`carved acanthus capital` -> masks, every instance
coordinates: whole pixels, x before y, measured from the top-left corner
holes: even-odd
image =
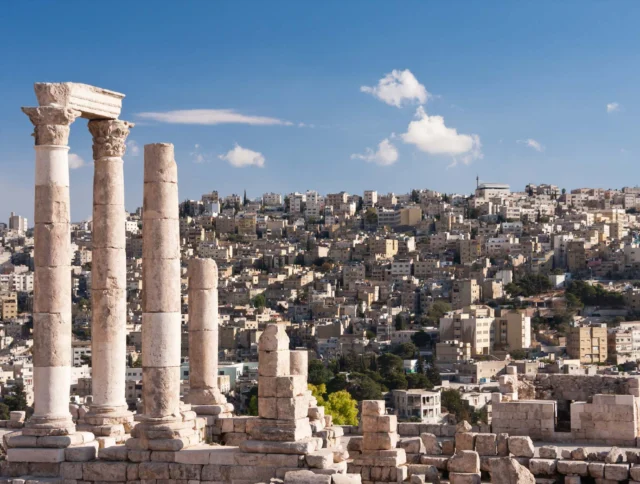
[[[35,138],[35,145],[59,145],[64,146],[68,145],[68,141],[70,129],[70,125],[75,119],[81,115],[80,111],[69,108],[56,106],[43,106],[41,107],[23,107],[22,110],[28,116],[35,127],[33,135]]]
[[[126,149],[126,140],[134,123],[120,120],[91,120],[88,124],[89,129],[93,137],[93,156],[95,161],[103,157],[120,157],[124,156]]]

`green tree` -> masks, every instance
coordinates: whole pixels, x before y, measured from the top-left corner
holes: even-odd
[[[395,320],[395,328],[397,331],[406,330],[407,326],[405,321],[401,314],[397,314]]]
[[[526,358],[526,354],[525,350],[521,349],[515,349],[509,352],[512,359],[517,360],[522,360]]]
[[[345,375],[341,374],[338,374],[326,384],[327,392],[332,393],[347,389],[349,384]]]
[[[436,365],[432,362],[431,363],[427,369],[426,375],[429,380],[432,384],[434,386],[438,386],[442,384],[442,381],[440,373]]]
[[[433,385],[425,375],[420,373],[410,373],[406,375],[406,379],[408,384],[408,389],[432,389]]]
[[[325,401],[325,411],[329,413],[332,417],[333,422],[338,425],[350,425],[354,426],[358,425],[358,418],[357,401],[352,397],[350,393],[345,390],[341,390],[341,391],[330,393]]]
[[[247,411],[249,416],[257,416],[259,415],[258,408],[258,396],[256,395],[252,395],[249,400]]]
[[[458,422],[464,420],[471,421],[471,414],[468,403],[461,398],[461,394],[455,389],[446,389],[441,391],[441,406],[446,409],[450,413],[455,415]]]
[[[384,383],[386,387],[390,390],[399,389],[408,389],[408,383],[407,376],[403,373],[394,371],[384,376]]]
[[[402,343],[398,345],[393,349],[393,353],[405,360],[414,358],[418,352],[416,345],[412,343],[406,342],[407,343]]]
[[[403,373],[403,359],[396,355],[389,353],[383,353],[377,360],[378,366],[380,370],[380,374],[384,377],[389,374],[396,372]]]
[[[413,334],[411,338],[414,344],[418,347],[422,348],[431,344],[432,340],[431,336],[424,331],[425,330],[421,330]]]
[[[366,375],[359,374],[352,377],[347,390],[356,401],[369,400],[378,400],[382,398],[382,388],[380,384],[375,381],[370,377]]]
[[[0,403],[0,420],[9,420],[10,418],[10,410],[8,406],[4,403]]]
[[[266,297],[262,294],[257,294],[253,299],[253,306],[256,308],[264,308],[266,305]]]
[[[16,383],[12,389],[10,394],[6,395],[3,399],[4,403],[8,407],[10,411],[24,411],[28,410],[27,400],[25,391],[22,383]]]
[[[439,325],[440,318],[444,316],[447,312],[451,311],[451,306],[447,301],[438,300],[433,303],[429,308],[427,314],[427,319],[431,325],[435,326]]]
[[[327,384],[330,380],[334,378],[333,372],[326,367],[322,361],[318,360],[310,360],[308,364],[308,382],[314,385]]]

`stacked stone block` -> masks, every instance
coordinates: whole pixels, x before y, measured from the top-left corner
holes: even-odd
[[[75,430],[68,408],[70,391],[71,339],[71,260],[68,140],[71,124],[81,112],[56,104],[23,109],[35,127],[34,131],[36,155],[35,182],[34,273],[33,322],[34,343],[33,348],[35,411],[23,432],[34,437],[72,434]]]
[[[365,400],[362,404],[362,438],[361,455],[357,456],[349,467],[349,473],[360,473],[363,482],[401,482],[407,477],[406,454],[404,449],[396,447],[398,441],[397,424],[397,417],[393,415],[385,415],[385,401]]]
[[[624,445],[635,446],[636,437],[638,433],[638,413],[636,399],[633,395],[593,395],[592,403],[574,402],[571,406],[571,426],[573,438],[579,441],[596,441],[611,445]]]
[[[134,419],[125,400],[125,378],[126,362],[122,355],[126,353],[126,326],[127,318],[126,295],[126,251],[123,158],[126,147],[126,139],[133,124],[123,120],[90,120],[89,129],[93,137],[94,177],[93,195],[92,274],[92,364],[93,398],[89,413],[81,420],[79,429],[93,431],[105,444],[106,438],[113,438],[118,442],[124,442],[126,433],[130,431]]]
[[[246,420],[246,431],[250,438],[240,444],[241,449],[247,452],[288,453],[306,453],[314,451],[320,447],[317,439],[313,439],[308,416],[309,405],[306,374],[291,374],[291,353],[289,349],[289,340],[283,325],[270,324],[265,329],[258,343],[259,357],[258,376],[258,419]]]
[[[501,394],[492,394],[492,430],[496,433],[507,433],[511,435],[528,435],[535,439],[544,440],[552,440],[555,432],[556,402],[552,401],[533,400],[531,401],[502,401]]]

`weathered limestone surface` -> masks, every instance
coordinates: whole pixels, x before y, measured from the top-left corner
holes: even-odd
[[[494,484],[535,484],[535,479],[532,473],[526,468],[520,464],[515,459],[507,457],[503,457],[492,460],[490,475],[491,473],[491,482]]]
[[[93,400],[89,412],[82,421],[90,426],[100,426],[100,435],[114,437],[121,442],[130,430],[133,417],[128,410],[125,398],[125,378],[126,362],[122,355],[126,353],[126,281],[125,221],[123,158],[126,147],[126,139],[133,124],[117,120],[94,120],[89,122],[89,129],[93,137],[94,170],[92,264],[92,362]]]
[[[121,113],[122,100],[125,96],[119,93],[105,89],[81,83],[63,82],[65,83],[36,83],[34,87],[36,96],[41,106],[56,105],[79,111],[83,117],[90,119],[117,119]]]
[[[202,259],[196,258],[189,261],[189,335],[190,387],[186,402],[196,405],[221,405],[226,404],[226,399],[219,390],[217,381],[218,373],[218,279],[217,264],[211,259]]]
[[[81,113],[68,107],[52,106],[23,109],[35,127],[34,133],[36,145],[36,175],[35,236],[34,259],[35,263],[33,316],[34,320],[34,375],[35,411],[23,434],[36,436],[53,434],[64,435],[76,431],[68,407],[70,391],[71,339],[71,263],[70,240],[68,138],[71,124]],[[19,452],[12,452],[10,459],[18,459]]]

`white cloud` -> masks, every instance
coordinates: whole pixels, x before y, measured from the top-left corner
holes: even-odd
[[[404,104],[416,101],[421,104],[425,103],[430,96],[425,87],[415,77],[410,70],[407,69],[402,71],[398,70],[394,70],[378,81],[378,85],[373,87],[365,86],[360,87],[361,92],[369,93],[380,100],[392,106],[400,107]]]
[[[398,159],[398,149],[386,138],[379,143],[378,148],[375,152],[369,148],[366,149],[364,154],[352,154],[350,159],[358,159],[377,164],[381,166],[388,166],[394,164]]]
[[[125,152],[130,156],[138,156],[140,153],[140,148],[136,141],[134,140],[128,140],[126,144],[127,151]]]
[[[528,138],[530,139],[521,140],[517,140],[517,143],[521,143],[539,152],[544,152],[545,148],[541,143],[534,139]]]
[[[73,169],[77,169],[82,167],[86,164],[84,160],[80,155],[73,153],[69,153],[68,158],[69,164],[69,168],[73,170]]]
[[[135,114],[138,117],[164,123],[177,124],[186,124],[207,125],[230,124],[267,125],[284,125],[289,126],[293,124],[291,122],[271,117],[246,115],[239,113],[232,109],[194,109],[190,110],[177,110],[165,112],[146,112]]]
[[[236,143],[233,149],[232,149],[223,155],[219,155],[219,158],[228,162],[235,167],[242,167],[251,166],[264,167],[265,159],[261,153],[242,147]]]
[[[201,150],[201,146],[199,144],[195,144],[194,147],[194,151],[190,152],[189,154],[192,159],[193,162],[198,164],[203,163],[210,160],[209,159]]]
[[[456,129],[447,127],[442,116],[429,116],[421,105],[415,113],[415,119],[409,123],[407,132],[400,135],[405,143],[412,144],[422,151],[434,155],[447,155],[454,158],[453,165],[460,161],[466,164],[477,158],[482,158],[480,137],[475,134],[459,134]]]
[[[610,102],[612,103],[608,103],[606,107],[607,113],[612,113],[620,110],[620,106],[619,103],[615,102]]]

